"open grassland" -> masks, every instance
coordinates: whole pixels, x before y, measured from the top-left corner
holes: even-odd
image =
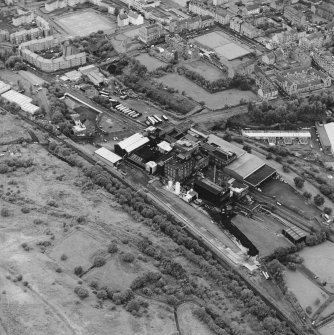
[[[184,64],[185,67],[192,71],[196,72],[207,80],[211,81],[215,81],[219,79],[224,79],[226,78],[226,74],[214,66],[199,60],[200,61],[195,61]]]
[[[285,271],[285,281],[288,288],[293,294],[297,297],[298,301],[304,310],[310,306],[313,314],[318,307],[328,298],[328,295],[299,271]],[[319,299],[319,303],[317,303],[317,299]]]
[[[330,323],[323,327],[319,329],[318,330],[321,335],[332,335],[334,332],[334,321]]]
[[[146,53],[143,53],[134,58],[137,59],[142,65],[146,66],[147,70],[150,72],[155,70],[158,68],[166,65],[167,64],[163,62],[154,57],[153,57]]]
[[[331,241],[327,241],[319,245],[308,248],[303,249],[300,254],[304,259],[304,265],[311,270],[314,274],[318,276],[321,281],[326,281],[327,283],[326,288],[334,293],[334,274],[333,270],[334,266],[334,245]]]
[[[222,108],[226,105],[233,106],[239,104],[241,99],[248,101],[252,101],[257,100],[257,96],[253,92],[249,91],[241,91],[237,89],[229,89],[224,91],[211,94],[202,88],[183,76],[179,75],[175,73],[171,73],[162,77],[154,79],[158,82],[166,86],[171,88],[176,89],[180,92],[184,91],[186,95],[198,102],[204,102],[207,107],[214,110]]]

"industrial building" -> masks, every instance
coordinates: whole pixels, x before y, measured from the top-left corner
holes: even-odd
[[[264,161],[256,156],[245,152],[245,153],[236,160],[223,169],[227,174],[235,178],[236,180],[244,182],[248,185],[253,187],[257,187],[266,180],[272,176],[276,173],[275,169],[271,168],[270,166],[266,165]]]
[[[319,140],[324,153],[330,155],[334,154],[334,122],[333,122],[325,124],[317,123],[316,124],[316,129],[318,133],[319,137]]]
[[[39,107],[34,105],[31,103],[32,99],[31,98],[24,95],[15,91],[16,90],[10,90],[0,95],[2,96],[1,97],[10,102],[17,103],[15,104],[19,105],[22,110],[32,115],[39,111]]]
[[[135,133],[135,134],[131,136],[116,144],[115,145],[115,153],[123,157],[130,154],[136,150],[142,147],[150,141],[149,138],[140,133]]]
[[[284,228],[282,232],[285,237],[289,239],[292,243],[296,244],[305,241],[307,235],[303,230],[296,226],[294,226],[292,227]]]
[[[95,155],[103,162],[107,164],[111,164],[112,166],[116,166],[122,159],[123,158],[119,156],[113,152],[103,147],[100,148],[94,152],[94,156]]]
[[[262,140],[266,140],[270,143],[275,144],[278,139],[283,139],[285,144],[292,144],[294,139],[298,140],[300,144],[307,144],[309,139],[311,138],[311,134],[309,130],[292,130],[294,131],[286,130],[242,130],[242,135],[253,139]]]
[[[230,192],[228,188],[227,187],[223,187],[216,184],[212,181],[206,178],[202,178],[204,179],[199,179],[195,180],[194,185],[194,189],[197,193],[199,198],[208,201],[213,204],[218,206],[222,204],[224,201],[230,197]]]

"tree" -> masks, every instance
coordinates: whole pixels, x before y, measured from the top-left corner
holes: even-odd
[[[246,144],[243,146],[243,150],[248,151],[246,152],[251,153],[252,150],[250,146]]]
[[[105,258],[101,256],[97,256],[97,258],[96,256],[93,262],[93,265],[96,267],[102,267],[106,262]]]
[[[298,176],[294,178],[294,181],[296,188],[300,189],[303,188],[305,180],[302,178]]]
[[[320,206],[322,206],[323,205],[325,201],[324,197],[319,194],[318,193],[315,197],[314,195],[314,201],[315,205]]]
[[[303,195],[307,200],[311,199],[312,195],[310,192],[305,191],[303,194]]]
[[[324,213],[328,215],[331,215],[332,211],[332,208],[328,207],[325,207],[324,209]]]
[[[83,273],[83,269],[82,266],[76,266],[74,269],[74,274],[78,276],[79,276]]]
[[[285,173],[289,173],[290,171],[290,167],[288,165],[284,164],[283,166],[283,170]]]
[[[76,286],[78,287],[75,287],[74,291],[78,296],[80,299],[84,299],[89,296],[89,294],[88,290],[80,286]]]

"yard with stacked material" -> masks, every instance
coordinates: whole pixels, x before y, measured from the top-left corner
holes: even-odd
[[[143,199],[136,211],[130,208],[131,201],[139,199],[139,195],[128,188],[118,179],[112,177],[107,187],[96,186],[107,176],[98,175],[94,179],[89,173],[101,170],[98,166],[93,167],[63,145],[52,141],[47,149],[28,141],[17,145],[14,150],[8,147],[0,158],[0,318],[0,334],[105,335],[112,333],[127,335],[136,334],[169,335],[181,333],[212,335],[211,330],[224,331],[228,334],[263,334],[274,320],[278,328],[277,335],[292,334],[284,325],[272,317],[272,311],[244,285],[238,276],[218,265],[209,252],[200,249],[196,241],[188,238],[177,230],[180,244],[176,244],[168,235],[169,229],[164,230],[161,219],[173,230],[175,226],[161,214],[155,214],[149,199]],[[35,132],[38,138],[42,138],[41,132],[28,126],[19,119],[7,114],[5,127],[11,130],[12,124]],[[181,308],[179,330],[174,315],[174,306],[185,300],[194,302],[191,311]],[[124,195],[134,194],[130,202],[124,203]],[[75,160],[75,167],[64,162],[70,157]],[[243,301],[255,307],[250,314]],[[187,248],[183,238],[191,244]],[[63,158],[57,159],[51,152]],[[193,248],[202,253],[196,255]],[[139,211],[148,218],[139,216]]]

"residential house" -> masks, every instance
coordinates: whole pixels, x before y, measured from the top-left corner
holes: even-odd
[[[275,56],[274,52],[268,52],[270,53],[266,53],[262,56],[262,60],[265,64],[269,65],[271,65],[275,64],[276,57]]]
[[[117,17],[117,23],[118,27],[121,27],[129,25],[129,18],[127,14],[125,13],[120,13]]]
[[[147,44],[152,42],[156,40],[161,36],[164,34],[162,27],[158,24],[156,23],[147,26],[141,27],[139,30],[139,35],[138,37],[142,42]]]
[[[142,15],[138,14],[138,13],[133,11],[129,11],[128,16],[130,25],[131,24],[136,25],[140,25],[144,23],[144,19]]]
[[[324,36],[323,32],[316,32],[306,36],[301,39],[300,40],[300,45],[305,48],[310,49],[317,48],[321,48],[324,42]]]
[[[230,18],[230,28],[236,32],[239,33],[241,33],[241,25],[243,22],[242,18],[241,18],[237,16]]]

